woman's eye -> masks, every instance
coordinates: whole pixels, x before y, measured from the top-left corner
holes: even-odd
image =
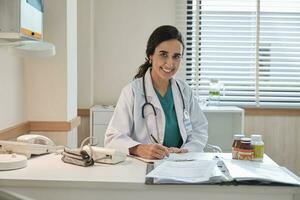
[[[179,60],[177,59],[181,59],[181,55],[176,55],[175,54],[174,59]]]
[[[165,58],[169,56],[165,53],[161,53],[160,55],[161,57],[165,57]]]

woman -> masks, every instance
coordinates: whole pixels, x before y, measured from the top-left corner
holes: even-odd
[[[192,93],[191,88],[184,81],[177,80],[173,77],[178,70],[184,50],[184,44],[180,33],[174,26],[165,25],[157,28],[151,35],[147,43],[146,56],[146,60],[144,64],[140,66],[134,80],[123,89],[120,96],[113,115],[106,132],[105,139],[105,146],[111,148],[133,155],[149,159],[162,159],[170,153],[180,153],[190,151],[203,151],[207,141],[207,129],[208,125],[205,117]]]

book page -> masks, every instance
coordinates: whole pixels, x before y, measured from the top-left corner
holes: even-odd
[[[205,182],[209,181],[210,177],[215,173],[215,170],[217,162],[216,160],[199,160],[195,161],[164,161],[145,176],[148,178],[154,178],[158,179],[159,182],[164,182],[171,183],[175,182],[194,183],[198,183]]]

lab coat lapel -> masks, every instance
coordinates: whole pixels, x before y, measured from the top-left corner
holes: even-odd
[[[165,126],[165,116],[162,107],[158,98],[156,94],[153,86],[151,77],[150,73],[150,69],[146,71],[145,78],[145,86],[148,102],[152,104],[155,108],[157,115],[157,121],[159,133],[158,132],[159,136],[157,135],[155,120],[151,120],[151,126],[149,126],[149,129],[151,129],[152,133],[156,133],[156,135],[154,134],[155,137],[160,139],[159,143],[160,141],[161,145],[163,142]],[[153,112],[152,110],[149,111]],[[149,110],[148,108],[147,111]],[[149,122],[150,124],[150,119]]]
[[[176,81],[173,77],[171,80],[172,88],[173,97],[176,114],[177,118],[178,124],[182,138],[183,142],[183,144],[186,142],[187,136],[186,130],[184,126],[184,122],[183,104],[181,95],[176,83]],[[180,83],[178,83],[183,95],[183,91],[184,89],[185,88],[181,87]],[[186,108],[186,105],[185,106]]]

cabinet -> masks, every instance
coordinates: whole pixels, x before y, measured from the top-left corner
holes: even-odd
[[[231,152],[231,148],[233,140],[233,134],[244,134],[244,109],[238,107],[232,106],[208,106],[204,107],[201,107],[208,121],[208,144],[218,145],[224,152]]]
[[[113,106],[109,106],[95,105],[90,110],[90,136],[93,137],[97,138],[98,142],[98,145],[96,146],[104,146],[104,137],[109,121],[113,114],[114,110]]]
[[[208,137],[209,135],[208,143],[211,144],[220,146],[224,152],[230,152],[234,134],[243,133],[244,131],[244,110],[240,108],[232,106],[209,106],[201,108],[208,120]],[[109,121],[113,114],[114,108],[111,106],[107,107],[107,106],[96,105],[90,109],[90,114],[91,118],[90,123],[90,135],[98,139],[98,146],[103,146],[104,141],[104,137]]]

